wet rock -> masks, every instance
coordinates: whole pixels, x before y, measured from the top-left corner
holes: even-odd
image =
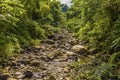
[[[33,74],[31,71],[27,71],[25,72],[24,73],[25,77],[23,78],[32,78]]]
[[[6,80],[11,76],[7,73],[3,73],[5,74],[0,75],[0,80]]]

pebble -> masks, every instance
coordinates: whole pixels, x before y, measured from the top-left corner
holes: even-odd
[[[22,75],[24,73],[20,72],[16,72],[15,75],[16,76]]]
[[[69,73],[70,71],[68,68],[64,68],[64,71],[65,73]]]
[[[31,62],[31,66],[38,67],[39,67],[40,63],[39,61],[35,60]]]
[[[84,46],[77,44],[77,43],[73,36],[66,31],[63,31],[63,33],[60,33],[53,36],[55,38],[53,39],[48,39],[43,42],[45,43],[41,43],[40,46],[34,46],[34,49],[30,48],[29,50],[26,50],[30,53],[26,53],[20,54],[20,57],[15,58],[16,60],[12,59],[13,61],[13,63],[11,67],[10,68],[10,72],[9,70],[10,75],[12,75],[17,78],[18,79],[16,79],[11,76],[10,77],[11,78],[5,77],[9,80],[24,80],[24,78],[30,80],[62,80],[71,80],[70,75],[71,70],[67,67],[67,63],[68,64],[74,61],[73,58],[77,58],[75,56],[79,54],[75,52],[79,52],[80,48],[83,48]],[[17,66],[17,67],[15,70],[14,67]],[[0,79],[0,80],[4,80],[5,79]],[[1,75],[0,77],[2,77]],[[38,51],[35,51],[36,50]],[[19,64],[21,65],[18,65]]]

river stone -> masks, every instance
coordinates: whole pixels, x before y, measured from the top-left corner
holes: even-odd
[[[70,51],[66,51],[66,55],[69,56],[76,56],[78,54],[75,53]]]
[[[86,50],[84,46],[80,45],[76,45],[72,47],[71,50],[71,51],[79,54],[79,55],[83,55],[88,53],[88,52],[87,48]]]
[[[25,78],[32,78],[33,74],[31,71],[26,71],[25,73],[24,71]]]
[[[69,73],[70,71],[68,68],[64,68],[64,71],[65,73]]]
[[[24,73],[20,72],[16,72],[15,75],[16,76],[22,75]]]
[[[31,62],[31,66],[38,67],[39,67],[40,63],[39,61],[35,60]]]
[[[26,76],[22,74],[20,75],[19,75],[15,78],[20,79],[22,79]]]
[[[85,47],[81,45],[76,45],[72,47],[71,50],[73,52],[79,52],[80,49]]]

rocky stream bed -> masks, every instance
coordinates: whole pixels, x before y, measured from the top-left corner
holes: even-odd
[[[78,61],[80,57],[85,55],[90,52],[83,46],[83,42],[77,39],[74,34],[69,32],[70,31],[63,30],[62,31],[53,35],[48,36],[48,39],[41,42],[42,43],[38,46],[35,46],[31,48],[28,48],[24,49],[22,53],[14,57],[11,57],[9,61],[9,64],[1,68],[4,70],[0,72],[0,80],[72,80],[71,75],[73,71],[72,68],[71,68],[67,65],[70,64],[75,61]]]

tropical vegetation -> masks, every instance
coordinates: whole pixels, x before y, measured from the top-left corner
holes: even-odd
[[[90,51],[90,54],[85,58],[81,58],[80,63],[79,61],[72,64],[69,66],[73,67],[77,74],[73,75],[73,80],[78,80],[82,79],[89,80],[119,80],[120,78],[120,4],[120,0],[72,0],[72,4],[74,4],[70,7],[65,6],[67,5],[61,5],[59,1],[55,0],[0,0],[0,59],[7,58],[19,53],[26,47],[30,46],[39,45],[42,40],[47,39],[47,37],[57,31],[58,31],[63,28],[73,32],[80,40],[84,41],[84,44],[88,46]],[[94,58],[89,57],[90,55],[94,56]]]

